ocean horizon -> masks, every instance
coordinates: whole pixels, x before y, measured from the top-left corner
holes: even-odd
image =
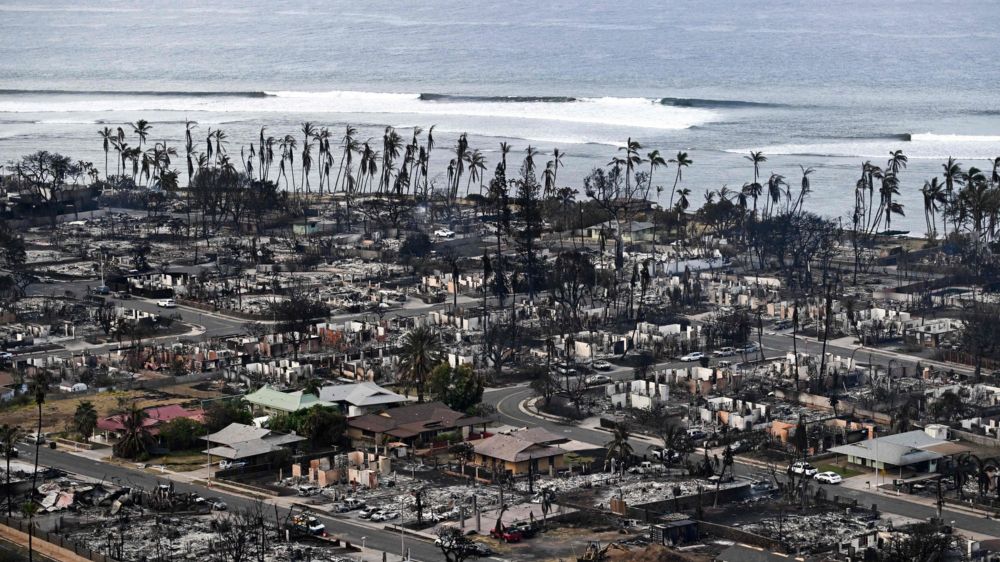
[[[901,149],[909,158],[899,197],[907,214],[894,220],[892,228],[920,234],[925,230],[920,188],[949,156],[987,170],[1000,152],[1000,98],[994,91],[1000,34],[988,26],[1000,8],[971,1],[869,4],[858,1],[825,6],[791,0],[763,4],[699,1],[697,11],[678,4],[667,10],[640,3],[515,2],[471,7],[431,1],[417,5],[333,3],[323,8],[304,9],[290,2],[218,2],[207,8],[196,2],[87,2],[0,6],[0,160],[5,162],[42,148],[92,162],[103,172],[104,154],[96,131],[144,118],[153,124],[149,139],[182,147],[185,120],[197,121],[196,142],[211,128],[226,130],[231,154],[256,140],[261,126],[271,135],[297,134],[303,120],[328,128],[338,140],[346,123],[360,128],[359,138],[381,139],[384,127],[434,129],[438,147],[431,161],[431,178],[443,183],[449,148],[461,132],[486,156],[489,175],[499,158],[499,143],[509,142],[515,161],[529,144],[540,151],[542,167],[555,147],[565,154],[557,183],[582,190],[582,180],[592,168],[606,165],[629,137],[668,157],[685,150],[694,162],[682,178],[696,208],[707,190],[736,189],[752,179],[752,166],[742,157],[754,149],[769,157],[760,172],[782,174],[793,187],[799,185],[801,167],[814,169],[808,209],[829,217],[848,217],[862,162],[884,165],[890,151]],[[675,171],[670,168],[653,173],[668,195]]]

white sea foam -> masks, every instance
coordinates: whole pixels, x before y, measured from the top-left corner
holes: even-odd
[[[266,113],[282,113],[312,115],[335,114],[355,115],[360,114],[406,115],[434,118],[499,118],[513,122],[560,123],[611,127],[621,129],[681,130],[716,120],[719,114],[709,109],[665,106],[653,100],[641,98],[581,98],[563,102],[535,101],[457,100],[445,102],[421,100],[419,94],[342,91],[319,92],[275,91],[264,96],[159,94],[155,95],[131,94],[127,95],[94,93],[73,95],[45,94],[30,97],[0,95],[0,112],[40,114],[46,120],[46,114],[64,113],[152,112],[157,111],[261,114]],[[600,139],[582,138],[580,142],[603,142],[607,135]],[[478,131],[487,135],[491,131]]]
[[[966,160],[992,159],[1000,155],[1000,136],[987,135],[945,134],[924,133],[911,135],[909,141],[894,139],[883,139],[805,144],[788,144],[757,147],[752,150],[761,150],[767,155],[781,155],[868,158],[887,158],[890,151],[901,149],[911,159],[941,160],[950,157]],[[731,153],[748,153],[749,148],[726,150]]]

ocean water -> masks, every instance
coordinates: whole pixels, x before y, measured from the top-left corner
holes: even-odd
[[[543,152],[536,162],[542,168],[555,147],[566,153],[557,183],[577,188],[592,167],[606,165],[629,136],[669,157],[683,149],[695,162],[682,176],[696,206],[707,189],[738,188],[753,177],[746,151],[761,150],[769,157],[761,172],[783,174],[797,187],[801,166],[815,168],[808,208],[831,217],[847,217],[861,162],[883,164],[891,150],[901,149],[911,158],[900,187],[907,214],[893,225],[919,234],[925,229],[919,189],[949,155],[986,170],[1000,151],[1000,31],[996,26],[1000,3],[963,0],[814,3],[806,0],[669,2],[515,1],[485,3],[425,2],[329,2],[315,7],[287,1],[57,1],[41,3],[0,2],[0,160],[7,161],[37,149],[55,150],[105,167],[98,129],[144,118],[154,125],[149,139],[182,147],[184,119],[197,121],[196,140],[212,129],[225,129],[232,154],[256,139],[262,125],[269,135],[295,134],[304,120],[330,128],[337,139],[348,122],[379,144],[383,128],[437,127],[431,174],[443,182],[449,149],[461,131],[486,154],[490,173],[499,157],[499,142],[511,142],[515,160],[529,144]],[[670,168],[653,173],[668,195],[675,171]]]

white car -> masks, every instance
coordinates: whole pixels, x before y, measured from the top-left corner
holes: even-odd
[[[701,352],[693,352],[688,354],[681,357],[679,361],[686,362],[690,362],[699,361],[706,356]]]
[[[808,463],[799,461],[793,464],[790,470],[792,473],[806,476],[807,477],[814,477],[818,473],[817,469]]]
[[[158,307],[165,308],[175,308],[177,305],[174,299],[162,299],[156,302]]]
[[[843,477],[837,473],[830,471],[818,473],[813,477],[816,481],[827,484],[839,484],[843,481]]]
[[[603,360],[597,360],[593,365],[594,368],[598,370],[608,370],[612,369],[612,365],[608,362]]]
[[[448,229],[439,229],[434,231],[434,235],[443,238],[450,238],[454,236],[455,232]]]
[[[736,352],[735,348],[731,347],[724,347],[715,351],[714,355],[718,357],[728,357],[735,356]]]
[[[585,379],[585,383],[589,386],[603,385],[612,382],[612,380],[609,376],[602,374],[597,374],[589,376]]]

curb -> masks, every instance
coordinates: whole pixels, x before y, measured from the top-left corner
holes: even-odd
[[[559,423],[575,425],[574,421],[570,419],[540,412],[534,406],[534,404],[540,397],[532,397],[522,400],[518,405],[518,409],[523,413],[535,417]]]

